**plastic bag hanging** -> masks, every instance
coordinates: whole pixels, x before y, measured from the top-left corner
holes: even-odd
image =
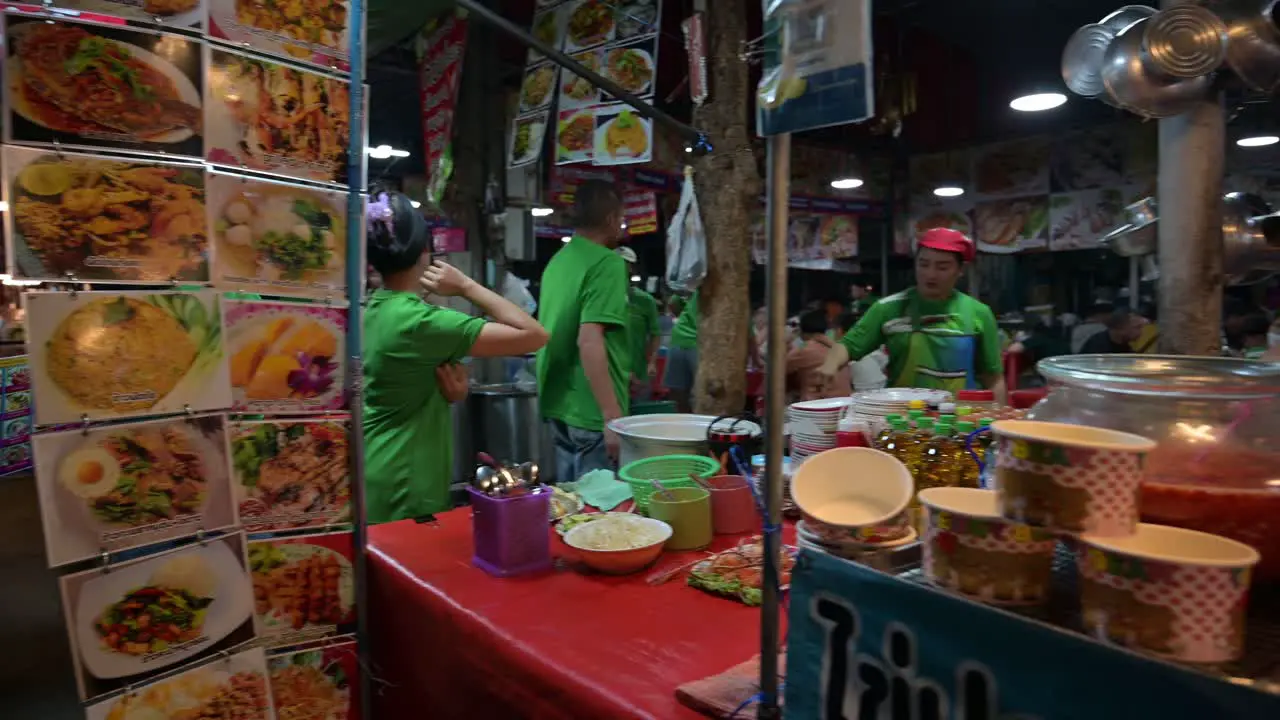
[[[667,265],[665,280],[668,286],[678,292],[692,292],[697,289],[706,275],[708,265],[707,260],[705,233],[696,198],[692,167],[686,166],[684,173],[685,177],[678,208],[668,228],[666,245]]]

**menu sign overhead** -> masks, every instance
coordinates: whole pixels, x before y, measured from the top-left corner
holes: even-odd
[[[430,21],[419,38],[420,56],[419,74],[424,138],[424,164],[428,178],[428,194],[433,203],[439,203],[452,172],[451,147],[453,123],[457,99],[458,86],[462,71],[468,23],[461,11],[456,11],[437,20]]]

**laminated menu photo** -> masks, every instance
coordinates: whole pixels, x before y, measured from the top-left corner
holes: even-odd
[[[347,192],[331,190],[214,172],[208,178],[208,223],[216,252],[213,277],[216,286],[230,291],[303,296],[319,298],[344,295],[347,240]]]
[[[254,617],[258,635],[271,645],[289,645],[353,631],[355,621],[354,543],[351,532],[335,532],[253,541],[249,543],[248,557],[252,573],[254,604]]]
[[[348,311],[342,307],[294,302],[240,301],[227,300],[225,310],[233,409],[241,411],[280,413],[327,412],[340,409],[344,404],[345,336]]]
[[[210,257],[205,205],[205,173],[201,165],[137,159],[133,160],[7,145],[3,149],[3,194],[11,212],[6,212],[9,272],[16,277],[61,281],[71,278],[82,281],[132,283],[182,281],[208,282]]]
[[[233,421],[231,427],[231,450],[236,497],[242,524],[248,532],[265,532],[331,525],[350,521],[350,477],[348,463],[348,420],[315,419],[309,420]]]
[[[274,2],[270,0],[207,0],[209,5],[209,34],[213,37],[223,39],[270,54],[327,67],[334,66],[344,69],[350,54],[351,15],[349,2],[342,0],[294,0],[290,2]]]
[[[271,690],[278,718],[326,720],[355,720],[360,716],[358,711],[359,667],[356,641],[351,641],[271,656],[268,660]]]
[[[117,695],[86,707],[86,720],[204,720],[208,719],[269,720],[288,717],[274,712],[267,676],[265,651],[257,648],[219,658],[147,684],[132,687]],[[325,716],[311,716],[318,720],[326,720]]]
[[[253,592],[245,561],[242,532],[116,565],[64,576],[60,581],[63,606],[81,700],[88,700],[135,685],[179,665],[238,647],[254,638]]]
[[[219,297],[212,289],[194,292],[155,291],[93,292],[25,292],[28,342],[38,425],[73,423],[189,411],[194,412],[226,408],[231,404]]]
[[[132,21],[155,23],[165,27],[189,29],[199,29],[204,25],[205,15],[205,0],[57,0],[56,7],[73,9],[88,13],[95,13],[120,17]]]
[[[220,415],[203,415],[38,434],[33,439],[37,481],[48,561],[52,567],[121,550],[228,528],[236,524],[228,469],[225,418]]]
[[[10,12],[5,15],[6,140],[20,143],[109,148],[199,157],[203,149],[203,61],[200,41],[185,36],[137,28],[49,19],[45,14],[30,16]]]

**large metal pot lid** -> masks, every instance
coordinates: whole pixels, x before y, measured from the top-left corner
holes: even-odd
[[[634,438],[651,440],[706,441],[708,428],[717,417],[708,415],[672,413],[637,415],[620,418],[610,423],[610,429],[619,434]],[[753,422],[729,416],[716,423],[716,429],[724,431],[747,432],[754,436],[762,435],[761,427]]]
[[[525,388],[513,383],[498,383],[496,384],[488,384],[474,385],[469,388],[469,395],[494,396],[510,396],[531,397],[537,395],[536,389],[530,388]]]
[[[1075,387],[1093,388],[1112,392],[1228,399],[1253,399],[1280,395],[1280,364],[1224,357],[1133,354],[1086,354],[1054,357],[1039,361],[1037,368],[1050,382]]]

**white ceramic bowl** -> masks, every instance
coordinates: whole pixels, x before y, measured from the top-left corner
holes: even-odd
[[[914,485],[909,469],[893,456],[878,450],[858,446],[828,450],[808,458],[797,470],[792,481],[792,498],[804,513],[826,524],[855,528],[883,524],[903,512],[911,501]]]
[[[582,563],[599,572],[618,575],[636,572],[650,565],[661,555],[663,547],[673,534],[673,530],[670,525],[659,520],[633,515],[628,515],[617,521],[657,528],[660,532],[656,537],[660,538],[649,544],[639,547],[614,550],[602,550],[588,549],[581,546],[584,538],[600,530],[599,525],[607,520],[594,521],[577,526],[564,535],[563,541],[577,554]]]

